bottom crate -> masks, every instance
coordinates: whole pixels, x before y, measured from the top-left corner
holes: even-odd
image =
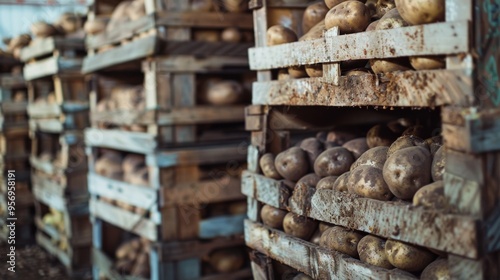
[[[239,236],[220,238],[205,241],[201,240],[163,243],[159,242],[153,243],[132,233],[123,230],[96,218],[93,219],[94,243],[92,258],[94,279],[164,279],[168,280],[173,279],[189,280],[200,279],[208,280],[223,279],[251,279],[251,270],[248,265],[243,237]],[[229,257],[232,261],[229,267],[226,265]],[[215,269],[216,265],[220,270]]]

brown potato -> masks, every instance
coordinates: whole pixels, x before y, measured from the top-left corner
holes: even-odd
[[[223,30],[221,37],[222,41],[227,42],[233,43],[237,43],[242,41],[242,34],[237,28],[231,27]]]
[[[289,74],[287,69],[281,69],[279,70],[278,71],[277,79],[278,81],[289,80],[293,78],[289,75]]]
[[[298,41],[305,41],[318,39],[323,38],[325,29],[325,23],[324,18],[323,20],[319,22],[315,25],[305,34],[301,37],[300,37]]]
[[[330,9],[331,9],[339,4],[343,2],[348,1],[349,0],[324,0],[325,3],[329,10]],[[365,0],[357,0],[363,3],[364,3],[367,1]]]
[[[410,57],[409,60],[412,67],[417,70],[429,70],[440,69],[444,69],[446,65],[445,62],[445,57],[443,56],[419,56],[415,57]]]
[[[320,233],[322,233],[328,229],[332,227],[332,225],[325,222],[320,222],[318,226],[318,231],[319,229]]]
[[[302,22],[302,30],[305,34],[306,33],[314,26],[320,22],[324,19],[329,10],[327,6],[326,6],[324,2],[317,2],[310,5],[304,10]]]
[[[307,154],[309,160],[310,166],[314,166],[314,163],[319,155],[325,150],[324,147],[323,143],[322,143],[314,137],[310,137],[312,138],[307,138],[301,141],[300,146],[300,148],[304,150]]]
[[[349,171],[350,166],[354,162],[354,158],[350,152],[346,149],[342,147],[335,147],[327,150],[320,154],[316,160],[314,164],[314,170],[317,175],[321,177],[332,176],[339,176],[345,172]]]
[[[286,187],[291,190],[293,191],[295,189],[296,183],[292,181],[288,180],[283,180],[279,181],[282,182],[285,186]]]
[[[411,135],[416,136],[422,138],[426,138],[428,133],[428,131],[421,125],[415,125],[407,128],[402,134],[403,135]]]
[[[46,22],[42,21],[39,21],[32,24],[30,29],[33,35],[37,37],[43,38],[52,36],[56,34],[57,34],[57,29],[52,25]]]
[[[365,31],[372,31],[376,30],[376,28],[379,22],[379,20],[377,20],[372,22],[367,26],[367,27]]]
[[[240,269],[244,265],[245,257],[245,251],[241,249],[237,248],[226,248],[224,249],[219,249],[211,253],[209,258],[209,262],[212,268],[214,268],[217,272],[222,273],[228,273],[236,271]]]
[[[347,34],[361,32],[365,30],[370,23],[371,15],[369,10],[362,2],[356,1],[346,1],[339,4],[334,7],[326,14],[325,19],[325,26],[327,30],[332,28],[338,26],[341,34]]]
[[[243,100],[244,96],[244,91],[242,86],[239,82],[231,80],[225,80],[216,83],[209,87],[206,93],[206,99],[209,104],[220,106],[237,104]]]
[[[310,219],[304,216],[302,216],[289,212],[285,217],[283,221],[283,226],[284,232],[291,235],[305,240],[309,240],[313,233],[316,231],[318,224],[315,220]]]
[[[323,75],[323,65],[321,64],[316,64],[312,65],[307,65],[305,66],[305,70],[308,76],[311,77],[322,77]]]
[[[344,192],[348,192],[348,179],[349,181],[350,172],[345,172],[336,179],[332,187],[332,190]],[[326,178],[328,178],[327,176]]]
[[[310,238],[309,242],[314,243],[312,244],[320,245],[320,241],[321,235],[322,233],[318,230],[320,229],[316,230],[312,237]]]
[[[307,77],[308,76],[304,66],[293,66],[288,68],[288,72],[289,76],[296,79],[303,78]]]
[[[97,17],[93,20],[87,20],[84,25],[84,32],[88,34],[93,35],[103,32],[106,28],[107,21],[106,19]]]
[[[121,180],[123,175],[123,171],[121,162],[122,158],[120,154],[112,151],[104,153],[99,159],[96,160],[95,165],[95,172],[100,175],[113,179],[117,180]]]
[[[291,279],[294,280],[312,280],[314,279],[309,276],[303,273],[300,273],[296,275]]]
[[[150,185],[149,178],[149,171],[148,167],[144,166],[143,168],[137,170],[133,173],[128,175],[127,178],[126,182],[131,184],[134,185],[144,186],[148,186]]]
[[[264,175],[265,176],[269,178],[276,179],[280,179],[282,178],[280,174],[278,172],[275,166],[275,159],[274,155],[270,153],[266,153],[260,158],[259,163],[261,169]]]
[[[444,21],[445,17],[445,0],[396,0],[396,6],[400,13],[402,17],[406,21],[412,25],[417,25],[431,23],[435,22]]]
[[[292,147],[278,154],[275,160],[275,167],[279,174],[284,178],[288,180],[296,182],[302,177],[308,173],[309,169],[309,160],[306,152],[298,147]]]
[[[248,1],[244,0],[223,0],[223,3],[226,10],[230,12],[239,13],[244,12],[248,10]]]
[[[392,143],[387,152],[387,158],[388,158],[395,152],[402,149],[410,147],[418,146],[426,148],[428,148],[426,142],[422,139],[418,137],[411,135],[406,135],[399,137],[397,140]]]
[[[264,205],[261,210],[260,216],[262,220],[263,223],[268,226],[277,229],[281,229],[283,225],[283,221],[287,212],[283,210],[273,207],[269,205]]]
[[[377,0],[376,3],[374,18],[381,18],[392,9],[396,8],[396,5],[394,0]]]
[[[403,118],[399,118],[401,119],[394,120],[387,123],[388,128],[396,134],[401,135],[405,130],[409,128],[412,124],[410,120]]]
[[[386,13],[379,21],[376,27],[376,30],[382,30],[393,29],[408,26],[408,23],[402,18],[397,9],[394,8]]]
[[[436,181],[421,188],[416,192],[413,198],[413,206],[423,206],[427,208],[434,209],[442,209],[446,207],[446,198],[444,195],[444,185],[443,181]]]
[[[359,241],[363,238],[363,234],[340,226],[333,226],[322,233],[320,241],[320,246],[330,249],[332,249],[348,255],[355,258],[359,257],[358,253],[357,248]]]
[[[191,9],[192,11],[205,12],[209,12],[213,10],[214,9],[213,0],[192,0],[191,3]]]
[[[344,145],[345,143],[357,137],[357,135],[351,132],[347,131],[335,130],[336,131],[332,131],[328,132],[325,143],[326,148],[328,148],[340,146]]]
[[[383,167],[387,158],[388,147],[380,146],[370,149],[364,153],[351,165],[350,169],[351,171],[355,169],[360,166],[366,166],[364,165],[370,166],[381,169],[383,169]]]
[[[431,181],[431,157],[430,153],[427,149],[420,147],[409,147],[397,151],[390,156],[384,164],[383,173],[383,177],[392,193],[397,197],[403,199],[412,199],[415,193],[422,187],[430,183]]]
[[[384,239],[371,235],[367,235],[360,240],[357,247],[358,253],[361,261],[369,264],[388,269],[392,269],[393,268],[392,264],[388,260],[385,251],[385,245],[386,241]]]
[[[335,183],[339,176],[329,176],[323,178],[317,182],[316,187],[317,190],[322,189],[328,189],[332,190]]]
[[[362,68],[358,68],[351,70],[347,71],[345,75],[348,76],[357,76],[373,74],[370,69]]]
[[[370,62],[370,66],[373,72],[376,74],[386,73],[398,71],[404,71],[411,70],[411,68],[409,64],[408,58],[402,57],[404,58],[399,58],[377,59],[372,59],[368,62]]]
[[[446,163],[445,154],[445,149],[442,147],[440,147],[435,154],[432,163],[432,168],[431,173],[433,181],[436,181],[443,180],[443,176],[445,169],[445,161]]]
[[[300,179],[299,180],[296,185],[300,184],[304,184],[309,187],[314,188],[315,188],[317,184],[321,178],[317,175],[315,173],[311,173],[304,176]]]
[[[446,259],[441,258],[433,262],[426,267],[423,271],[421,275],[421,279],[432,280],[449,280],[451,279],[449,267],[448,262],[448,260]]]
[[[398,136],[386,125],[376,125],[369,130],[366,137],[367,141],[368,147],[372,148],[380,146],[385,146],[389,147],[397,138]]]
[[[371,166],[360,166],[350,172],[348,183],[348,192],[359,195],[363,197],[370,198],[383,201],[388,201],[392,199],[393,195],[384,180],[382,170]]]
[[[357,159],[364,153],[369,149],[366,139],[367,138],[361,137],[363,138],[357,138],[349,141],[345,143],[345,144],[341,146],[345,148],[348,150],[353,154],[355,160],[356,159]]]
[[[435,136],[425,140],[427,144],[428,145],[432,156],[434,157],[439,148],[441,147],[443,143],[443,139],[442,136]]]
[[[428,265],[435,259],[435,255],[430,252],[424,248],[419,247],[412,245],[399,241],[388,239],[385,245],[385,250],[387,257],[389,261],[394,267],[407,271],[414,272],[418,272],[424,269]]]
[[[277,45],[284,44],[297,41],[297,36],[294,31],[281,25],[275,25],[270,27],[267,31],[266,35],[267,43],[268,46],[272,46]]]

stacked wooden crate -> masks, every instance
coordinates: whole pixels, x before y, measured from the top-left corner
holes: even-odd
[[[34,243],[33,198],[30,188],[30,175],[29,158],[31,147],[28,129],[28,118],[26,110],[27,104],[27,88],[21,72],[22,66],[20,62],[8,56],[0,56],[0,63],[2,67],[0,75],[0,97],[1,111],[0,149],[2,168],[2,181],[0,190],[1,236],[2,240],[9,241],[10,233],[7,227],[8,218],[17,218],[14,241],[16,246]],[[11,239],[9,244],[13,244]]]
[[[91,97],[91,128],[87,129],[85,136],[89,161],[89,191],[91,196],[90,209],[93,226],[94,247],[93,252],[94,278],[120,279],[129,276],[156,279],[238,279],[251,277],[250,268],[243,264],[246,254],[242,237],[246,203],[239,189],[241,172],[245,167],[246,151],[244,123],[244,105],[230,104],[217,106],[206,103],[200,96],[202,83],[213,78],[235,80],[241,83],[253,76],[248,69],[247,50],[253,43],[200,42],[193,39],[196,29],[211,29],[219,36],[223,29],[232,27],[251,32],[252,18],[250,13],[210,12],[193,12],[190,6],[197,1],[145,1],[144,16],[88,37],[86,42],[89,53],[84,62],[83,71],[93,74]],[[101,19],[111,15],[101,12],[120,3],[113,1],[95,1],[89,20]],[[220,260],[227,260],[228,256],[233,256],[233,268],[219,268]]]
[[[83,138],[83,129],[88,126],[88,97],[85,78],[80,71],[84,49],[84,38],[52,37],[34,39],[30,45],[21,50],[21,59],[25,62],[24,75],[28,83],[28,105],[29,127],[32,144],[30,160],[32,169],[33,194],[35,198],[35,222],[37,229],[36,239],[38,244],[61,262],[71,276],[81,276],[90,271],[91,227],[88,214],[88,196],[86,178],[87,166]]]
[[[291,6],[278,1],[251,1],[255,23],[256,47],[249,51],[250,67],[258,72],[258,81],[253,86],[253,105],[247,108],[246,124],[252,135],[248,158],[248,169],[243,176],[242,191],[248,198],[248,220],[244,221],[246,244],[255,251],[251,254],[254,279],[281,279],[276,274],[283,271],[272,259],[287,265],[315,279],[411,279],[419,277],[418,273],[410,274],[399,269],[386,269],[368,264],[347,255],[292,236],[263,224],[260,208],[267,205],[332,225],[341,226],[358,233],[368,233],[384,239],[396,240],[431,249],[445,257],[451,279],[497,279],[499,261],[499,181],[500,156],[499,152],[498,65],[500,40],[497,32],[498,22],[494,19],[499,14],[493,1],[446,1],[446,22],[343,35],[339,36],[337,27],[324,32],[324,38],[267,47],[265,34],[268,27],[281,22],[272,22],[270,15],[281,9],[289,9],[289,14],[303,11],[308,1]],[[290,137],[296,131],[315,131],[334,126],[377,123],[399,117],[412,117],[416,114],[426,114],[433,108],[439,109],[445,156],[444,195],[449,206],[442,210],[430,209],[399,201],[381,201],[331,189],[319,189],[299,187],[289,188],[290,183],[265,177],[259,164],[262,156],[267,153],[277,154],[290,147]],[[396,72],[383,74],[343,75],[338,64],[345,61],[365,59],[381,59],[428,55],[446,55],[446,69]],[[280,80],[273,80],[275,69],[322,64],[323,77]]]

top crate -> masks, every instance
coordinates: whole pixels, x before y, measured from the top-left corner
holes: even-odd
[[[478,99],[484,107],[496,107],[500,103],[498,88],[498,52],[499,38],[496,30],[495,11],[491,6],[493,1],[456,1],[446,0],[446,22],[340,35],[336,27],[325,31],[323,38],[313,40],[296,42],[274,46],[267,46],[266,31],[273,23],[269,16],[279,1],[253,1],[251,5],[254,10],[256,47],[249,50],[250,69],[258,71],[258,82],[253,85],[253,104],[266,105],[372,106],[381,106],[432,107],[446,105],[471,106],[478,104]],[[428,55],[437,56],[446,56],[446,68],[437,70],[416,70],[392,72],[383,74],[345,75],[341,65],[345,62],[374,59],[386,59]],[[318,67],[323,72],[321,77],[280,80],[273,80],[275,73],[271,70],[284,69],[306,65]],[[479,21],[473,30],[472,25],[473,19]]]
[[[236,57],[246,57],[248,48],[253,45],[252,31],[253,25],[252,15],[248,13],[227,12],[220,9],[205,12],[193,10],[193,1],[178,1],[170,0],[158,1],[146,0],[145,4],[145,15],[137,19],[121,23],[114,28],[109,27],[101,33],[88,36],[86,40],[86,46],[90,55],[84,60],[83,72],[87,73],[109,69],[111,67],[128,65],[150,56],[161,55],[231,56]],[[221,32],[227,28],[235,28],[239,30],[243,38],[230,42],[220,40]],[[101,17],[108,18],[108,14],[102,12],[104,5],[109,2],[95,2],[93,11],[89,14],[89,18]],[[111,7],[115,8],[118,3],[116,3]]]

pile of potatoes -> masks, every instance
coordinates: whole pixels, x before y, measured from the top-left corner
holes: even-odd
[[[119,152],[111,150],[103,150],[101,156],[95,161],[95,172],[100,175],[108,178],[121,181],[138,186],[149,186],[149,180],[148,169],[146,165],[144,156],[135,154],[128,154],[124,156]],[[145,215],[148,210],[131,205],[124,202],[111,199],[102,196],[100,199],[110,204],[115,205],[128,211],[141,215]]]
[[[43,21],[39,21],[32,24],[30,28],[33,35],[37,38],[44,38],[58,35],[63,36],[70,35],[82,30],[83,24],[83,16],[81,15],[67,12],[62,14],[55,23],[50,23]]]
[[[45,214],[42,218],[42,222],[47,226],[55,228],[59,232],[60,240],[53,239],[52,241],[54,245],[58,246],[60,250],[66,251],[69,247],[69,240],[65,237],[66,231],[64,219],[64,215],[62,212],[55,209],[49,206],[49,212]]]
[[[133,276],[138,277],[149,278],[150,274],[150,265],[149,258],[151,247],[151,242],[144,238],[135,238],[121,244],[115,252],[115,256],[116,260],[114,266],[114,267],[120,274]]]
[[[444,21],[445,11],[445,0],[439,0],[358,0],[325,0],[315,2],[307,7],[303,14],[302,29],[305,34],[299,37],[296,31],[282,25],[271,26],[267,31],[267,44],[271,46],[289,43],[297,41],[303,41],[319,39],[324,36],[324,31],[338,27],[341,34],[348,34],[398,28],[413,25],[418,25]],[[348,76],[354,76],[372,73],[384,73],[396,71],[441,69],[445,67],[444,56],[424,56],[422,57],[398,58],[345,61],[340,63],[341,70]],[[319,77],[323,76],[321,64],[298,66],[280,70],[277,79],[284,80],[292,78]]]
[[[254,76],[242,79],[243,81],[231,79],[222,79],[218,77],[211,77],[199,79],[197,86],[197,97],[201,103],[217,106],[226,106],[238,104],[243,104],[249,101],[251,94],[251,85],[255,80]]]
[[[224,273],[231,273],[235,272],[239,270],[244,266],[246,258],[246,252],[244,248],[236,247],[230,248],[218,249],[212,252],[207,256],[203,258],[205,266],[203,269],[203,275],[210,275]]]
[[[21,59],[20,58],[21,49],[29,45],[32,39],[30,35],[28,34],[21,34],[17,36],[12,38],[5,38],[1,41],[7,46],[5,50],[0,50],[0,56],[11,57],[13,57],[17,59]]]
[[[316,137],[307,138],[275,156],[269,152],[260,158],[259,165],[264,176],[283,181],[285,185],[293,191],[292,198],[306,200],[317,190],[326,189],[353,194],[362,197],[384,201],[394,201],[432,209],[442,209],[448,207],[444,194],[443,176],[445,159],[441,136],[429,137],[429,129],[409,119],[399,119],[387,123],[375,125],[367,131],[365,137],[361,137],[357,131],[336,130],[318,133]],[[260,212],[263,223],[277,229],[283,228],[286,233],[307,240],[314,240],[318,242],[322,239],[327,238],[322,227],[316,233],[317,221],[265,205]],[[365,236],[361,233],[338,227],[325,233],[341,238],[345,238],[342,244],[352,244],[350,250],[323,244],[328,247],[355,257],[359,255],[357,243]],[[403,265],[398,264],[396,259],[390,262],[392,266],[412,272],[420,271],[435,258],[429,253],[429,261],[417,268],[407,268]],[[414,250],[429,251],[407,244],[401,244],[395,240],[388,243],[402,246],[412,254]],[[396,250],[396,254],[405,250]],[[304,188],[308,194],[304,196]]]

